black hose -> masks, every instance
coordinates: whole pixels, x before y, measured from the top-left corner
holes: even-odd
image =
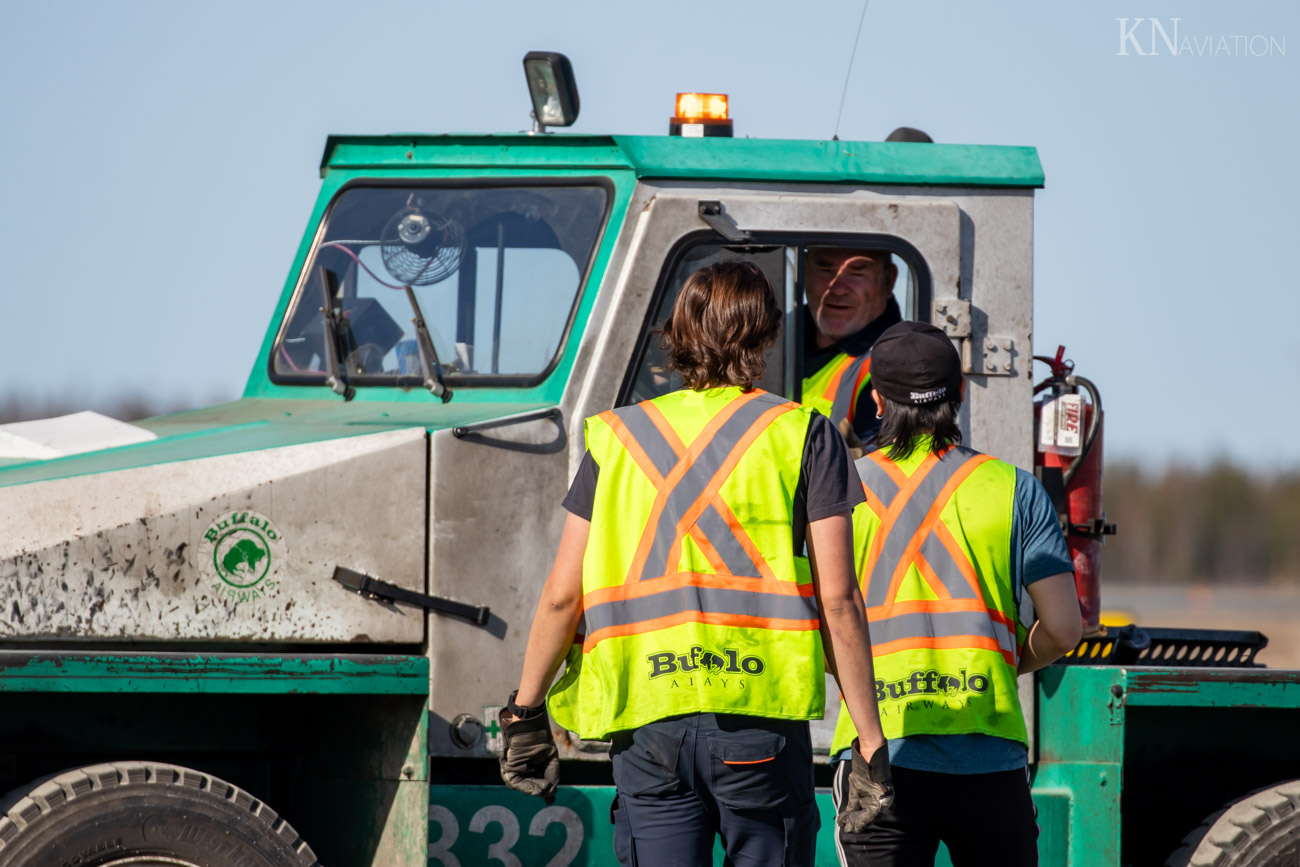
[[[1084,377],[1071,374],[1064,378],[1065,385],[1073,387],[1081,387],[1089,393],[1094,410],[1090,421],[1081,453],[1074,459],[1063,473],[1062,477],[1063,487],[1067,488],[1079,468],[1090,453],[1096,441],[1100,429],[1102,414],[1102,403],[1098,389],[1092,381]]]

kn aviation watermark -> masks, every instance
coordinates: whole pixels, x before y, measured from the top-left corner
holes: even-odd
[[[1284,57],[1287,52],[1286,36],[1269,34],[1220,34],[1192,33],[1180,27],[1181,18],[1115,18],[1118,25],[1118,56],[1227,57]]]

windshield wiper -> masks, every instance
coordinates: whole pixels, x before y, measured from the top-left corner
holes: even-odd
[[[424,321],[416,298],[409,283],[403,287],[414,314],[412,320],[416,333],[416,339],[424,380],[423,385],[434,395],[441,398],[443,403],[448,402],[454,394],[444,383],[441,366],[433,343]]]
[[[334,302],[338,286],[337,276],[322,264],[320,272],[324,304],[320,309],[322,315],[324,328],[324,347],[323,356],[327,374],[325,385],[349,402],[355,395],[355,389],[348,384],[340,366],[337,349],[337,330],[339,314]]]

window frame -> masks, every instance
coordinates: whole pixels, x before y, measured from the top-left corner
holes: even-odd
[[[806,306],[806,247],[811,246],[830,246],[878,249],[897,255],[905,261],[916,280],[916,321],[931,322],[933,306],[933,280],[929,265],[916,246],[898,236],[875,233],[838,233],[795,231],[752,231],[747,242],[730,244],[714,230],[702,229],[680,237],[665,256],[629,364],[619,388],[615,407],[628,406],[656,326],[656,318],[678,265],[690,249],[705,243],[713,243],[722,246],[768,246],[797,247],[799,251],[796,273],[796,303],[799,310]],[[793,400],[800,402],[802,382],[807,373],[800,369],[804,352],[804,329],[796,322],[797,333],[791,347],[795,357],[793,381],[787,384]]]
[[[493,374],[444,372],[443,379],[447,385],[462,388],[531,387],[541,384],[555,371],[570,339],[576,318],[609,224],[616,193],[613,179],[602,175],[576,177],[525,176],[504,178],[361,178],[349,180],[334,193],[314,233],[311,247],[304,259],[292,294],[279,324],[267,358],[267,371],[270,382],[276,385],[321,387],[324,379],[318,376],[276,371],[275,361],[289,325],[309,281],[309,275],[337,204],[347,192],[364,188],[487,189],[557,187],[580,187],[599,188],[604,194],[604,203],[597,230],[585,263],[581,264],[579,280],[572,303],[552,356],[545,366],[536,374]],[[344,376],[345,382],[355,387],[423,388],[424,377],[420,375],[399,375],[366,374]]]

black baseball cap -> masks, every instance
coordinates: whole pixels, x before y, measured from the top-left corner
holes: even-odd
[[[916,321],[902,321],[886,329],[873,345],[870,360],[870,382],[874,388],[891,401],[902,404],[924,405],[957,400],[960,394],[961,372],[960,358],[952,342],[943,331],[930,324]]]

